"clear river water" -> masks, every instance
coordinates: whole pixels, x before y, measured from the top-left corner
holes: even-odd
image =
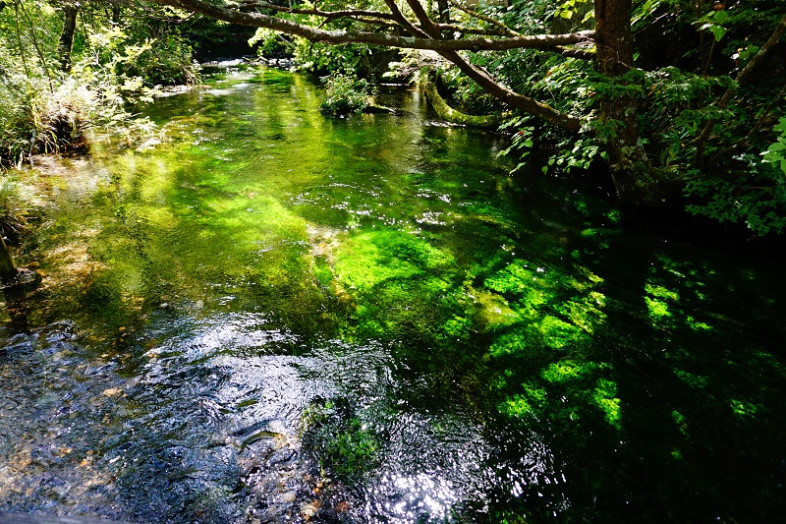
[[[271,69],[225,69],[194,90],[153,102],[142,111],[159,125],[158,137],[130,150],[97,145],[90,157],[24,171],[47,196],[40,198],[40,219],[16,258],[43,274],[42,285],[20,307],[4,308],[0,347],[0,510],[145,522],[521,523],[526,522],[772,522],[786,513],[786,341],[783,264],[740,248],[696,247],[684,240],[625,226],[625,217],[589,191],[537,172],[509,175],[510,166],[496,156],[505,141],[488,133],[439,125],[416,92],[390,90],[378,98],[398,113],[332,118],[319,113],[321,90],[303,77]]]

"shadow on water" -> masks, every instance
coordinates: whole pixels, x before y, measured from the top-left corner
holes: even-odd
[[[593,320],[587,308],[568,312],[574,323],[589,328],[593,338],[566,346],[557,338],[518,345],[519,339],[506,340],[499,364],[503,407],[531,437],[511,439],[508,424],[500,429],[502,457],[494,457],[497,465],[532,457],[530,477],[521,479],[515,490],[497,493],[500,520],[524,514],[537,521],[625,521],[635,515],[636,520],[650,522],[692,522],[716,520],[766,521],[783,510],[784,445],[777,432],[785,420],[776,407],[784,372],[781,327],[769,324],[768,315],[783,308],[776,274],[755,273],[748,258],[718,253],[704,257],[702,249],[670,244],[669,240],[628,234],[624,229],[585,230],[566,247],[573,259],[592,269],[598,309]],[[544,344],[550,354],[534,357],[532,349]],[[537,451],[547,449],[545,458]]]
[[[765,520],[783,510],[783,415],[776,409],[784,392],[783,333],[773,320],[782,307],[780,272],[766,264],[625,229],[622,215],[560,181],[509,177],[495,155],[500,144],[477,132],[431,125],[418,94],[390,97],[399,113],[328,120],[318,112],[319,92],[300,77],[276,71],[228,71],[199,90],[159,101],[145,109],[164,129],[164,142],[124,153],[96,152],[89,162],[71,167],[68,181],[49,180],[55,203],[25,257],[38,263],[45,278],[25,311],[33,333],[9,337],[0,358],[0,457],[0,509],[147,522],[452,522]]]

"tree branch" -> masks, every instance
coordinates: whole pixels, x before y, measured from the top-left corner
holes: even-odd
[[[511,90],[499,83],[484,69],[476,66],[465,59],[457,52],[452,50],[440,51],[442,56],[451,62],[488,92],[500,100],[514,107],[541,118],[561,128],[576,132],[581,129],[582,121],[577,118],[559,111],[545,104]],[[439,31],[432,22],[418,0],[406,0],[421,24],[434,39],[438,40],[442,38]]]
[[[404,31],[413,36],[417,36],[429,39],[429,37],[422,28],[417,27],[415,23],[407,19],[398,7],[395,0],[384,0],[385,3],[390,11],[392,16],[396,23],[404,29]]]
[[[512,29],[500,21],[477,12],[466,6],[457,0],[450,0],[450,4],[470,16],[497,27],[505,36],[512,37],[520,37],[522,34]]]
[[[513,107],[543,119],[561,128],[578,132],[584,120],[561,112],[545,104],[511,90],[497,82],[487,71],[472,64],[457,52],[463,50],[477,51],[528,48],[554,50],[558,47],[591,40],[595,34],[590,31],[557,35],[512,36],[499,39],[483,38],[443,39],[438,26],[430,19],[418,0],[405,0],[418,20],[419,25],[405,17],[393,0],[384,0],[391,12],[390,18],[412,36],[405,36],[361,31],[325,30],[256,12],[244,12],[216,5],[203,0],[151,0],[158,4],[167,5],[201,13],[214,18],[239,25],[265,28],[302,37],[314,42],[324,42],[337,44],[350,43],[364,43],[382,46],[436,51],[452,63],[494,97]],[[328,12],[319,11],[323,19]]]
[[[442,36],[439,30],[435,26],[421,5],[419,0],[405,0],[415,15],[424,31],[435,40],[441,40]]]
[[[559,46],[554,49],[554,52],[558,53],[566,57],[584,60],[591,61],[595,60],[597,56],[595,52],[588,51],[584,49],[578,49],[561,46]]]
[[[740,72],[735,79],[735,85],[728,88],[717,102],[716,107],[721,108],[725,108],[731,101],[736,89],[745,85],[750,79],[753,72],[771,48],[774,47],[786,31],[786,16],[784,16],[776,27],[772,34],[759,50]],[[701,132],[694,141],[696,148],[695,162],[696,166],[701,167],[704,163],[704,154],[706,142],[718,120],[712,117],[705,125]]]
[[[448,31],[466,34],[472,34],[504,37],[509,35],[504,31],[495,27],[472,27],[464,25],[452,23],[440,23],[434,22],[434,25],[441,31]]]
[[[392,15],[379,11],[357,10],[323,11],[316,9],[309,9],[293,8],[281,6],[262,1],[253,1],[240,4],[242,8],[250,7],[267,9],[279,12],[317,16],[329,19],[366,17],[371,18],[376,18],[384,20],[393,20]]]
[[[265,28],[302,37],[312,41],[338,44],[347,43],[364,43],[390,47],[445,51],[471,50],[475,51],[490,50],[503,50],[521,48],[548,49],[563,45],[568,45],[590,40],[595,36],[592,30],[566,34],[521,36],[513,38],[498,39],[484,38],[472,38],[457,40],[437,40],[425,37],[410,37],[361,31],[331,30],[322,30],[306,25],[259,13],[246,13],[214,5],[203,0],[151,0],[157,4],[170,6],[198,12],[211,17],[238,25]]]

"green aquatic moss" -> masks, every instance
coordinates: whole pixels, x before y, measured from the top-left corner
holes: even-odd
[[[672,316],[668,303],[664,301],[655,299],[648,297],[644,297],[644,299],[648,309],[650,317],[655,321],[661,321]]]
[[[541,335],[545,345],[554,349],[561,349],[571,344],[577,343],[584,337],[585,333],[576,325],[562,320],[551,315],[547,315],[537,324],[537,328]]]
[[[488,291],[476,294],[476,315],[478,324],[491,331],[502,328],[513,329],[520,334],[513,336],[507,334],[490,345],[490,352],[493,356],[512,355],[520,351],[534,352],[540,349],[566,350],[587,344],[595,327],[604,321],[606,315],[601,311],[605,304],[605,296],[593,289],[603,280],[588,270],[579,273],[581,278],[567,274],[562,271],[538,266],[523,260],[515,260],[485,279],[484,286]]]
[[[710,331],[714,328],[712,326],[704,322],[698,321],[691,315],[687,315],[685,318],[685,323],[691,330],[702,332],[706,331]]]
[[[335,269],[337,277],[350,286],[363,290],[367,290],[387,280],[406,279],[426,274],[430,271],[443,269],[455,262],[452,255],[431,246],[425,241],[411,234],[395,230],[381,230],[372,232],[366,232],[350,238],[340,246],[336,254]],[[441,285],[432,279],[429,286]]]
[[[650,317],[655,321],[661,321],[672,316],[671,305],[675,304],[679,298],[677,293],[669,290],[663,286],[647,283],[645,286],[645,292],[649,295],[644,297],[645,302],[649,311]]]
[[[582,367],[570,361],[563,361],[559,362],[553,363],[543,370],[541,375],[547,382],[558,384],[562,384],[581,378],[582,371]]]
[[[523,393],[517,394],[506,399],[499,407],[500,411],[504,414],[510,417],[521,417],[527,415],[538,415],[549,398],[546,389],[531,383],[525,383],[521,385]]]
[[[493,331],[516,323],[521,319],[521,315],[510,306],[505,298],[497,294],[482,291],[472,290],[472,293],[475,299],[474,306],[474,318],[480,329],[487,331]]]
[[[293,86],[295,79],[292,74],[275,68],[266,68],[260,70],[259,74],[248,81],[252,81],[260,82],[268,86],[283,90],[287,90]]]
[[[618,430],[621,430],[621,417],[620,400],[617,396],[617,386],[616,382],[603,378],[597,380],[596,385],[592,392],[592,398],[596,406],[603,412],[606,422]]]
[[[741,418],[753,417],[760,411],[761,407],[753,402],[737,399],[730,399],[729,403],[735,415]]]
[[[699,375],[689,372],[685,370],[675,369],[674,372],[681,380],[693,388],[701,389],[706,387],[708,380],[706,376]]]
[[[489,354],[496,357],[524,356],[535,346],[533,338],[527,331],[521,330],[517,330],[512,332],[504,334],[496,338],[489,348]]]
[[[680,412],[674,409],[671,413],[672,420],[673,420],[680,434],[685,438],[689,438],[688,423],[685,415]]]
[[[379,464],[378,454],[380,446],[376,435],[372,432],[358,419],[352,419],[325,447],[326,455],[321,457],[326,465],[334,471],[340,478],[357,480],[370,472]]]
[[[305,444],[316,456],[322,469],[339,480],[351,483],[362,481],[363,478],[379,465],[379,452],[381,447],[378,435],[367,423],[353,415],[345,398],[341,398],[334,400],[323,400],[313,403],[305,409],[301,417],[300,436]]]

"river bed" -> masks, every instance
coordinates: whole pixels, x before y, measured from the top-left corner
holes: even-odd
[[[159,100],[143,109],[161,131],[140,147],[118,151],[98,145],[87,159],[65,159],[49,169],[30,168],[18,176],[35,177],[42,219],[16,257],[42,274],[43,284],[15,316],[30,327],[27,334],[6,313],[0,357],[0,510],[148,522],[348,522],[427,523],[576,521],[599,522],[767,522],[786,511],[784,300],[782,265],[738,250],[693,246],[683,240],[624,227],[622,215],[589,191],[537,173],[509,174],[510,166],[496,156],[505,139],[438,123],[418,92],[390,90],[379,95],[397,114],[328,118],[318,111],[321,91],[303,77],[271,69],[225,68],[199,88]]]

